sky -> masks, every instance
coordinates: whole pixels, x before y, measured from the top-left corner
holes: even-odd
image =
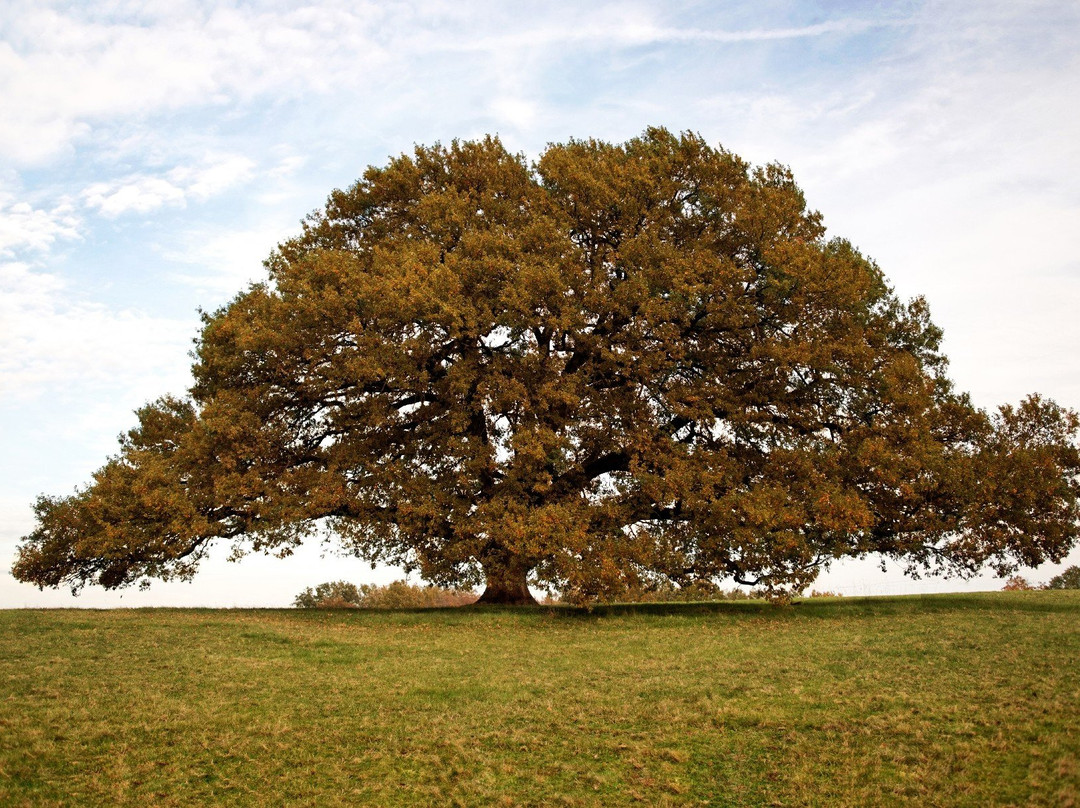
[[[621,143],[652,125],[693,132],[755,163],[786,163],[828,227],[877,261],[901,297],[927,297],[958,387],[988,410],[1035,392],[1080,409],[1080,175],[1080,4],[1067,1],[821,2],[795,1],[441,2],[265,2],[5,0],[0,16],[0,606],[285,606],[304,588],[328,580],[384,583],[403,576],[314,545],[287,559],[250,555],[232,564],[221,547],[191,583],[155,583],[148,591],[86,589],[79,597],[20,584],[9,573],[19,539],[33,529],[32,503],[39,494],[71,494],[117,449],[116,436],[134,424],[133,409],[165,393],[185,392],[200,309],[213,311],[263,275],[261,262],[331,192],[415,145],[498,134],[510,149],[534,159],[550,143],[588,136]],[[1000,589],[998,579],[912,581],[873,560],[836,564],[815,586],[851,595]],[[1048,564],[1026,576],[1044,582],[1063,567]]]

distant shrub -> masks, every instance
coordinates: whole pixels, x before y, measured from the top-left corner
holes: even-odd
[[[804,597],[811,598],[839,598],[844,596],[841,593],[828,591],[811,590],[809,594]]]
[[[390,609],[448,607],[467,605],[475,602],[479,597],[471,590],[451,589],[433,586],[420,586],[409,584],[402,579],[384,586],[368,585],[361,585],[362,600],[360,608]]]
[[[359,608],[356,604],[342,597],[338,597],[330,596],[322,599],[318,601],[313,608],[331,609],[354,608]]]
[[[360,590],[353,584],[343,581],[319,583],[313,590],[310,586],[300,593],[294,600],[294,606],[301,608],[358,608],[361,604],[363,597]]]
[[[444,607],[468,605],[476,601],[477,595],[471,591],[428,586],[418,586],[410,584],[403,580],[398,580],[386,585],[362,584],[358,586],[342,581],[319,584],[313,589],[309,587],[299,594],[293,602],[297,608],[325,608],[398,609]]]
[[[1009,578],[1003,588],[1003,591],[1027,591],[1037,589],[1027,579],[1018,575]]]
[[[1050,590],[1073,589],[1080,589],[1080,566],[1073,566],[1069,567],[1060,574],[1050,579],[1044,588]]]

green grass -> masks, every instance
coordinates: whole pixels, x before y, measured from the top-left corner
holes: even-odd
[[[1080,794],[1080,591],[808,601],[786,609],[755,603],[607,608],[585,613],[566,610],[381,612],[273,610],[0,611],[0,805],[728,805],[1072,805]]]

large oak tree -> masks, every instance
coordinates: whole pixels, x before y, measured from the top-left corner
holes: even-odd
[[[780,594],[801,589],[832,559],[876,553],[904,560],[912,572],[972,573],[989,564],[1001,573],[1063,557],[1077,540],[1077,416],[1037,396],[990,416],[953,389],[924,300],[899,301],[876,265],[843,240],[831,238],[784,167],[755,168],[693,135],[652,129],[622,146],[589,140],[550,146],[534,167],[493,139],[416,149],[339,191],[266,261],[270,277],[204,319],[189,397],[163,398],[145,407],[114,457],[72,496],[37,501],[38,528],[21,544],[13,574],[42,586],[126,585],[156,577],[190,577],[214,540],[232,540],[238,550],[285,551],[323,530],[363,558],[411,567],[436,584],[486,584],[484,602],[529,602],[528,582],[557,589],[574,600],[609,598],[658,583],[733,580]]]

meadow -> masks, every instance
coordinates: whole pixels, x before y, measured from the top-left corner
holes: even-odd
[[[812,600],[784,608],[756,602],[514,610],[466,608],[416,611],[232,610],[0,611],[0,805],[211,805],[658,806],[1073,805],[1080,801],[1080,591]]]

